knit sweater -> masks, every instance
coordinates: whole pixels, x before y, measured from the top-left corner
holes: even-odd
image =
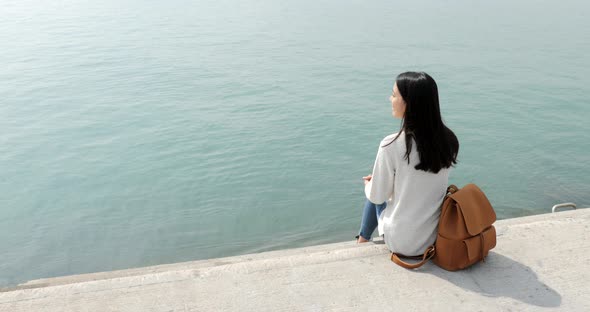
[[[405,140],[406,140],[404,132],[392,143],[386,147],[382,147],[392,141],[398,133],[386,137],[381,141],[376,157],[371,180],[365,187],[365,194],[368,200],[376,204],[381,204],[387,201],[387,207],[378,218],[378,229],[379,235],[384,235],[384,240],[389,249],[394,252],[410,256],[423,254],[426,248],[434,243],[436,239],[438,222],[440,215],[440,208],[446,192],[450,168],[442,169],[436,174],[415,169],[416,165],[420,162],[415,140],[413,142],[408,165],[408,160],[403,158],[406,152]]]

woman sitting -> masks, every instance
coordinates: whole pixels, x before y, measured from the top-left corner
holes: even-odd
[[[364,177],[366,201],[363,213],[360,231],[357,239],[357,243],[368,242],[376,227],[391,251],[407,256],[422,255],[427,247],[433,244],[436,238],[441,205],[447,189],[450,169],[456,163],[459,147],[459,143],[454,133],[443,123],[440,112],[437,86],[433,78],[423,72],[406,72],[397,76],[390,99],[392,106],[392,115],[396,118],[402,118],[401,130],[384,138],[381,142],[377,154],[372,174]]]

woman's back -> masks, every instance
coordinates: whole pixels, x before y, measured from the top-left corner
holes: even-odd
[[[387,205],[379,219],[378,229],[390,250],[407,255],[421,255],[427,247],[433,244],[436,238],[436,233],[441,206],[448,184],[450,168],[443,168],[437,173],[414,169],[420,162],[414,141],[409,156],[409,162],[405,159],[406,149],[406,137],[403,132],[396,140],[389,144],[397,134],[393,134],[383,139],[380,145],[373,174],[373,181],[365,186],[366,198],[375,203],[387,201]]]

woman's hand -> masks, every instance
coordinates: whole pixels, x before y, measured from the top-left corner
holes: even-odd
[[[371,181],[372,177],[371,173],[370,175],[366,176],[363,177],[364,183],[365,185],[369,183]]]

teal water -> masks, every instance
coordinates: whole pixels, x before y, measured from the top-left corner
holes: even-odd
[[[582,1],[384,1],[270,0],[160,1],[68,0],[49,2],[4,0],[0,21],[0,220],[0,285],[12,285],[31,279],[185,261],[350,240],[357,232],[363,203],[362,176],[370,172],[380,138],[397,130],[400,123],[390,117],[389,93],[396,75],[405,70],[424,70],[438,80],[443,116],[461,142],[459,164],[450,177],[454,184],[478,183],[488,195],[501,219],[548,212],[553,204],[570,201],[590,207],[590,78],[590,24],[587,12],[590,5]]]

